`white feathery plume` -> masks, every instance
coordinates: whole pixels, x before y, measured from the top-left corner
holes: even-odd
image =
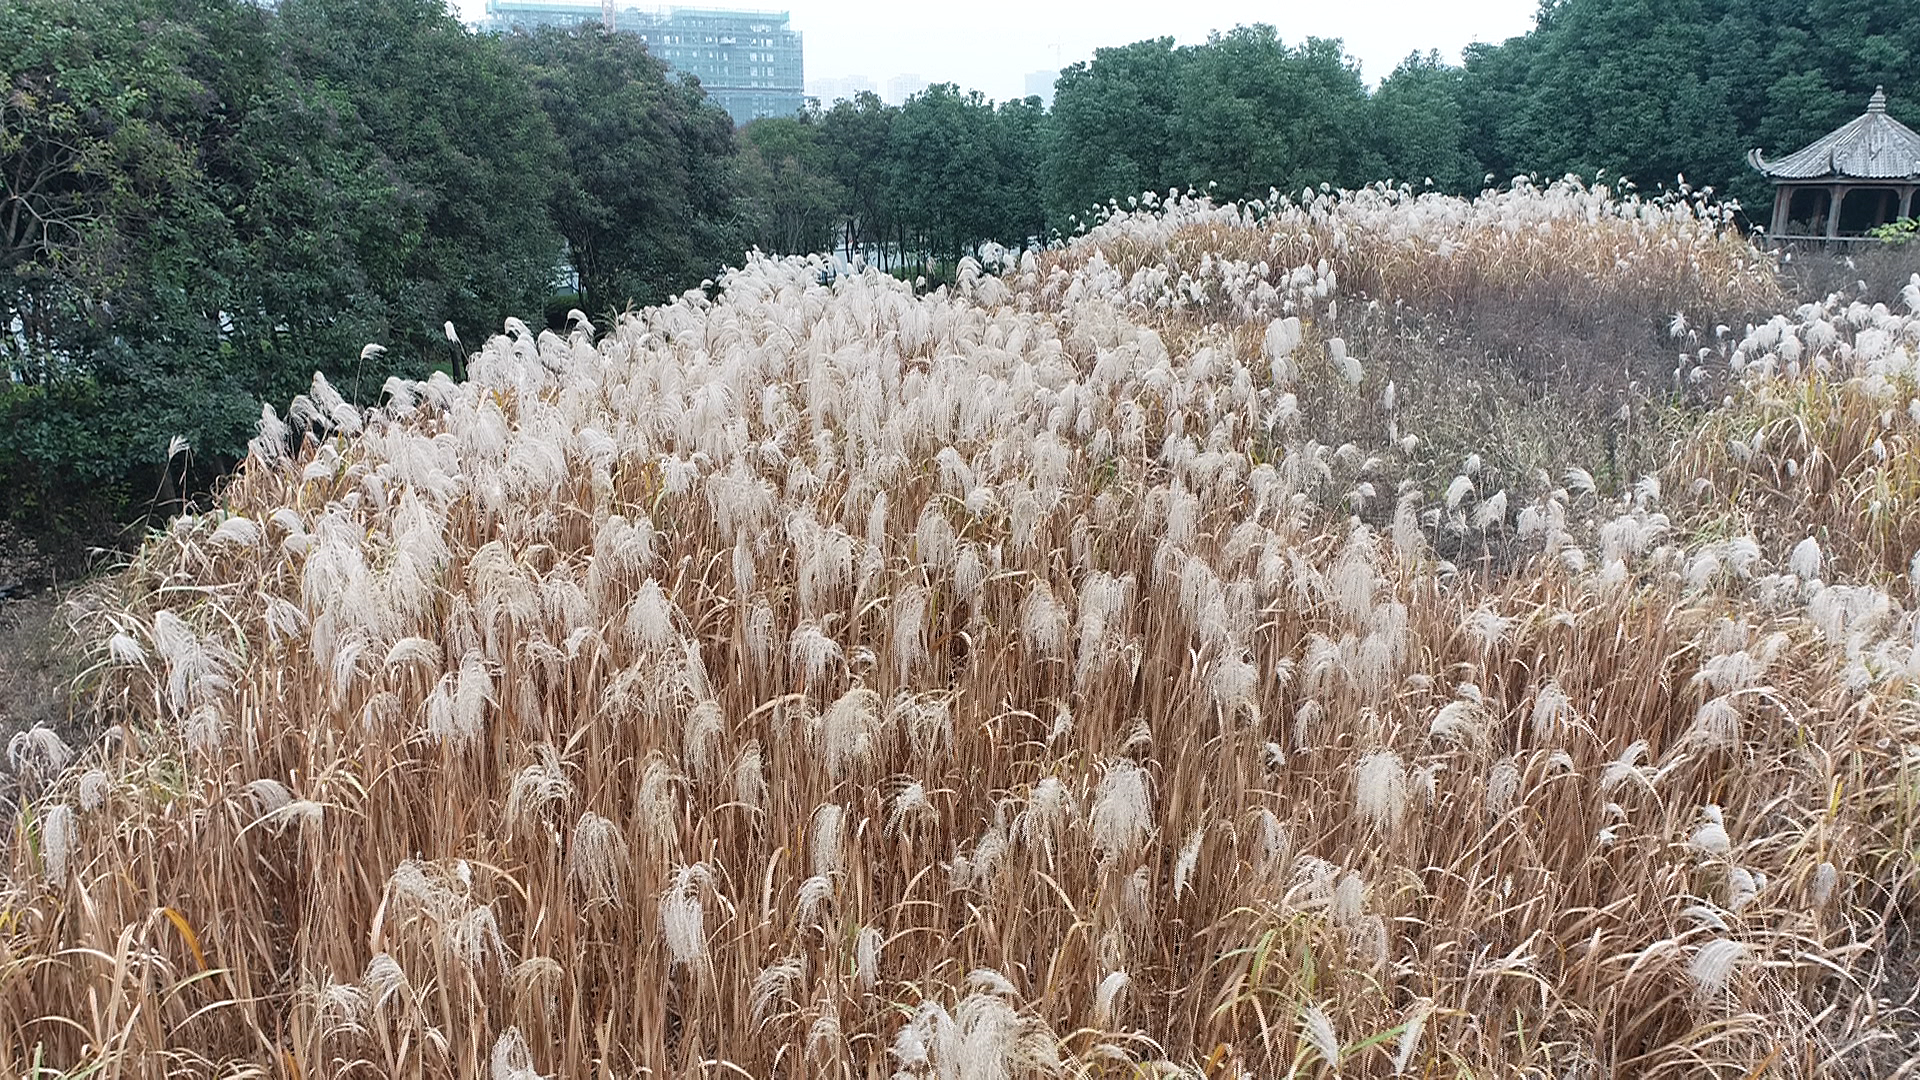
[[[16,773],[28,774],[38,777],[50,777],[63,770],[72,757],[72,752],[55,730],[37,722],[31,729],[13,734],[8,744],[8,762]]]
[[[1355,768],[1355,805],[1363,821],[1376,831],[1389,835],[1398,832],[1405,815],[1408,793],[1408,780],[1405,766],[1398,754],[1389,748],[1370,752],[1361,758]]]
[[[567,776],[554,747],[549,742],[536,744],[535,753],[539,760],[522,768],[515,776],[510,786],[504,818],[510,833],[519,823],[533,820],[553,806],[563,803],[572,796],[573,784]]]
[[[1002,973],[991,968],[980,967],[970,970],[966,977],[966,984],[970,988],[1003,998],[1018,997],[1018,991],[1012,982]]]
[[[535,1067],[531,1051],[518,1026],[513,1026],[506,1029],[494,1043],[490,1056],[490,1066],[491,1080],[544,1080]]]
[[[955,540],[952,527],[937,501],[929,501],[921,513],[915,532],[915,551],[921,565],[933,568],[944,568],[955,556]]]
[[[1809,897],[1814,906],[1825,906],[1834,895],[1838,885],[1839,877],[1837,869],[1832,862],[1824,861],[1817,866],[1809,887]]]
[[[588,810],[579,819],[572,833],[568,856],[568,876],[579,886],[589,904],[602,903],[618,905],[620,880],[625,859],[625,846],[617,827],[611,820]]]
[[[1263,343],[1265,355],[1270,365],[1272,380],[1276,386],[1284,386],[1294,382],[1295,372],[1291,357],[1302,341],[1302,326],[1299,318],[1290,316],[1270,323],[1265,333]]]
[[[1729,695],[1721,695],[1707,700],[1696,713],[1692,735],[1708,748],[1733,748],[1739,746],[1742,718],[1740,712]]]
[[[1040,1018],[1019,1015],[1004,997],[988,993],[974,993],[960,1001],[955,1020],[957,1038],[944,1040],[951,1049],[945,1054],[939,1053],[940,1041],[936,1041],[936,1066],[943,1077],[953,1075],[959,1080],[989,1080],[1017,1076],[1053,1076],[1062,1073],[1058,1041]]]
[[[1101,780],[1090,813],[1094,852],[1100,859],[1126,858],[1136,852],[1152,830],[1151,796],[1148,775],[1130,760],[1121,759],[1111,765]]]
[[[1444,502],[1449,511],[1457,509],[1466,496],[1474,491],[1474,482],[1465,475],[1457,475],[1449,484],[1444,496]]]
[[[1489,774],[1487,784],[1486,806],[1489,816],[1496,818],[1503,816],[1514,807],[1521,788],[1521,772],[1512,757],[1506,757],[1495,763]]]
[[[777,654],[774,611],[764,597],[756,597],[749,606],[746,621],[745,637],[746,651],[756,670],[766,674],[771,672],[773,660]]]
[[[629,637],[638,647],[655,650],[664,649],[677,638],[674,622],[674,606],[657,580],[650,578],[643,583],[628,610],[626,626]]]
[[[111,661],[116,664],[130,666],[143,666],[146,661],[146,652],[135,637],[122,631],[112,635],[108,643],[108,654]]]
[[[829,774],[836,779],[844,778],[854,767],[864,762],[871,753],[874,735],[879,724],[880,698],[873,690],[857,686],[852,688],[829,706],[820,724],[822,746]]]
[[[1463,747],[1479,746],[1485,736],[1483,725],[1487,715],[1473,699],[1458,699],[1447,704],[1436,713],[1429,726],[1429,737],[1450,742]]]
[[[845,870],[845,831],[844,824],[845,808],[838,804],[828,803],[818,807],[812,817],[809,849],[813,873],[816,877],[827,878]]]
[[[452,741],[462,743],[469,742],[478,736],[483,725],[487,708],[498,703],[494,693],[493,677],[483,656],[478,650],[471,650],[463,657],[452,699],[451,728],[443,735]]]
[[[1426,1022],[1432,1011],[1432,1001],[1423,998],[1416,1001],[1409,1011],[1392,1060],[1395,1077],[1405,1075],[1419,1046]]]
[[[696,779],[706,779],[711,776],[725,729],[724,717],[720,703],[710,698],[701,701],[686,712],[683,724],[682,747],[682,760],[687,773]]]
[[[1200,857],[1205,835],[1205,826],[1193,830],[1181,848],[1176,862],[1173,884],[1173,895],[1177,898],[1183,892],[1192,892],[1192,879]]]
[[[903,685],[910,685],[912,673],[929,659],[926,643],[926,623],[930,598],[928,590],[918,585],[909,585],[896,592],[891,611],[892,625],[891,639],[897,681]]]
[[[40,845],[46,880],[57,887],[66,882],[69,863],[77,847],[77,827],[71,807],[64,803],[55,803],[46,810],[41,821]]]
[[[796,923],[802,926],[823,926],[821,915],[827,904],[833,899],[834,893],[832,879],[824,875],[814,875],[801,883],[796,902]]]
[[[1348,354],[1344,340],[1338,337],[1328,339],[1327,344],[1331,361],[1349,386],[1358,386],[1364,380],[1364,373],[1359,359]]]
[[[955,595],[962,598],[973,598],[986,577],[986,570],[979,545],[971,542],[963,542],[958,545],[953,559],[952,580]]]
[[[790,1002],[792,987],[801,980],[805,971],[804,957],[798,955],[790,955],[761,970],[755,977],[749,997],[751,1018],[756,1026],[763,1025],[772,1014],[775,1006]]]
[[[1337,1071],[1341,1059],[1339,1039],[1331,1019],[1319,1006],[1311,1004],[1303,1004],[1300,1009],[1299,1020],[1302,1041],[1316,1052],[1328,1066]]]
[[[1064,656],[1070,621],[1067,607],[1057,599],[1045,580],[1036,579],[1023,604],[1021,626],[1028,649],[1037,656],[1047,658]]]
[[[210,536],[210,542],[219,546],[246,547],[257,547],[263,538],[263,531],[257,523],[245,516],[233,515],[223,520]]]
[[[112,790],[112,780],[104,770],[96,767],[90,769],[81,777],[78,787],[78,795],[81,811],[90,813],[104,806]]]
[[[1694,984],[1696,999],[1705,1002],[1716,1000],[1726,993],[1736,973],[1747,958],[1748,948],[1744,943],[1724,938],[1716,938],[1698,948],[1689,963],[1688,970]]]
[[[762,749],[758,740],[749,740],[742,750],[734,766],[734,800],[743,805],[757,809],[764,808],[768,792],[768,784],[765,776]]]
[[[670,958],[670,969],[685,966],[700,972],[705,970],[708,960],[707,945],[703,921],[704,915],[700,892],[711,885],[711,873],[704,864],[698,863],[676,869],[672,884],[663,892],[659,902],[660,923]]]
[[[883,944],[882,936],[879,930],[870,926],[863,926],[856,938],[856,978],[863,990],[872,991],[878,983],[879,959]]]
[[[1803,581],[1812,581],[1820,578],[1823,560],[1821,548],[1816,539],[1810,536],[1803,539],[1793,548],[1789,560],[1789,569]]]
[[[893,799],[885,827],[886,835],[896,835],[907,821],[918,816],[937,813],[929,798],[924,784],[917,780],[911,780],[903,784]]]
[[[1698,851],[1711,856],[1725,857],[1730,854],[1732,846],[1730,837],[1725,827],[1723,811],[1716,804],[1702,807],[1703,823],[1692,833],[1689,843]]]
[[[1468,613],[1462,624],[1462,630],[1482,653],[1490,652],[1501,644],[1511,629],[1513,620],[1500,614],[1488,603]]]
[[[1341,875],[1333,891],[1330,913],[1335,924],[1351,927],[1358,923],[1365,913],[1365,882],[1357,872],[1350,870]]]
[[[806,1057],[826,1061],[836,1059],[844,1041],[837,1009],[831,998],[823,997],[820,1003],[820,1011],[809,1029],[806,1044]]]
[[[1117,1008],[1131,981],[1127,971],[1117,970],[1107,974],[1099,983],[1096,990],[1092,1024],[1096,1028],[1107,1030],[1114,1026]]]
[[[1481,502],[1476,509],[1472,519],[1473,528],[1483,531],[1505,522],[1508,498],[1506,492],[1503,488]]]
[[[1536,690],[1531,717],[1533,736],[1537,742],[1550,743],[1557,740],[1576,715],[1570,699],[1558,682],[1550,677]]]
[[[803,623],[794,630],[789,640],[789,655],[791,663],[800,669],[808,686],[816,685],[824,679],[832,665],[844,659],[840,645],[825,634],[816,623]]]
[[[659,849],[670,847],[676,838],[679,803],[674,791],[675,774],[665,760],[656,755],[650,757],[643,771],[636,805],[647,839]]]

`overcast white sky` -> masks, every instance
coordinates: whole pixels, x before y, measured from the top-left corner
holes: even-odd
[[[1000,101],[1024,95],[1025,74],[1091,58],[1094,48],[1171,35],[1183,44],[1203,41],[1210,30],[1257,22],[1273,24],[1289,44],[1311,36],[1342,38],[1372,85],[1412,51],[1436,48],[1453,61],[1463,46],[1476,41],[1500,41],[1529,30],[1539,0],[1269,0],[1263,3],[1246,0],[1076,0],[707,0],[680,5],[790,11],[794,27],[804,32],[806,79],[863,75],[884,91],[888,78],[907,72],[932,82],[951,81]],[[484,0],[455,0],[464,18],[475,21],[483,14]],[[671,6],[658,0],[639,0],[640,7]]]

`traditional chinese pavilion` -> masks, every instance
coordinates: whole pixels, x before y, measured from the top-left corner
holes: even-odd
[[[1915,193],[1920,189],[1920,134],[1887,114],[1885,89],[1877,87],[1864,114],[1804,148],[1771,162],[1757,148],[1749,152],[1749,164],[1772,180],[1776,193],[1768,236],[1775,239],[1800,237],[1839,240],[1862,237],[1874,228],[1917,213]]]

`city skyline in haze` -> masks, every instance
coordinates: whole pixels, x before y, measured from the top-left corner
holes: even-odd
[[[950,82],[998,101],[1026,97],[1028,76],[1093,58],[1094,50],[1167,35],[1181,44],[1204,43],[1209,33],[1256,22],[1274,25],[1288,45],[1313,37],[1341,38],[1369,85],[1375,85],[1411,53],[1434,49],[1452,63],[1471,42],[1499,42],[1531,29],[1539,0],[1458,0],[1449,4],[1409,0],[1355,0],[1342,4],[1232,0],[1185,6],[1127,0],[1039,4],[980,0],[968,5],[907,6],[870,0],[710,0],[681,6],[786,11],[804,37],[806,82],[841,86],[868,82],[887,99],[892,81]],[[484,15],[484,0],[457,0],[455,11],[470,24]]]

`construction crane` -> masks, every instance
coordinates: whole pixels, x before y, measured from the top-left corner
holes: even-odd
[[[614,0],[602,0],[602,18],[604,30],[609,33],[613,33],[616,29],[616,22]]]

